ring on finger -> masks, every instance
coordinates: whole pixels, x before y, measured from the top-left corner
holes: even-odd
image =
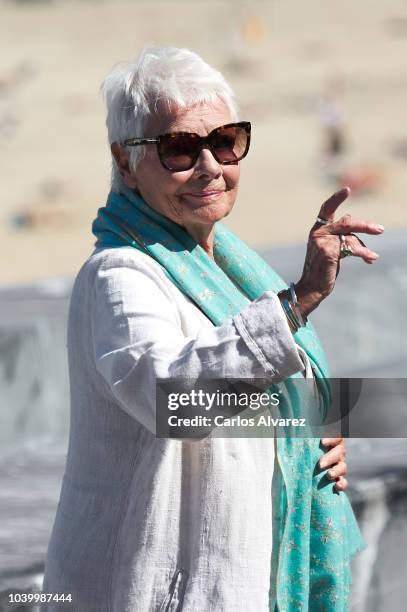
[[[329,222],[329,221],[318,216],[316,219],[316,223],[318,223],[324,225],[328,224]]]
[[[340,242],[340,258],[345,258],[345,257],[353,255],[353,251],[350,245],[346,242],[346,238],[343,234],[339,234]]]

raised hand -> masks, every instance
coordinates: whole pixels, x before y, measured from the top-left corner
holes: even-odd
[[[306,316],[313,310],[333,291],[336,279],[340,269],[340,262],[349,247],[353,256],[362,258],[366,263],[371,264],[380,256],[365,246],[362,242],[353,232],[359,232],[374,235],[381,234],[384,230],[383,226],[371,222],[353,218],[347,213],[335,222],[335,213],[338,208],[348,197],[350,193],[350,187],[345,187],[335,193],[327,200],[322,205],[318,215],[321,222],[316,221],[310,232],[302,275],[300,280],[295,286],[299,307],[302,315]],[[345,249],[345,253],[341,253],[341,246]]]

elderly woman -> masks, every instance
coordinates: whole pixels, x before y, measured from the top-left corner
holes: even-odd
[[[71,388],[71,416],[69,449],[58,509],[48,551],[43,592],[68,594],[75,612],[236,611],[346,610],[350,579],[349,560],[364,544],[344,488],[346,484],[343,439],[329,439],[323,450],[320,439],[278,437],[216,437],[214,428],[197,440],[157,437],[156,380],[263,379],[270,386],[297,378],[316,378],[322,397],[326,391],[327,365],[308,316],[332,291],[338,273],[340,257],[350,253],[371,264],[377,257],[352,232],[381,233],[380,226],[346,216],[334,221],[335,211],[349,193],[345,188],[326,201],[310,234],[304,269],[299,282],[288,287],[264,261],[219,222],[231,212],[237,197],[241,162],[250,147],[250,123],[238,120],[234,95],[222,75],[186,49],[146,47],[136,62],[115,67],[104,82],[109,140],[113,157],[112,186],[106,206],[100,209],[92,229],[97,237],[96,249],[81,268],[73,289],[69,316],[68,347]],[[301,403],[289,394],[290,407],[301,415]],[[43,610],[60,610],[60,604],[49,602]]]

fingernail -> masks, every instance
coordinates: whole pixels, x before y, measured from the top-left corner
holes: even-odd
[[[379,254],[375,252],[372,252],[371,259],[377,259],[379,256]]]
[[[326,461],[320,461],[320,466],[321,468],[325,468],[327,464]]]
[[[383,225],[378,225],[380,224],[376,225],[376,227],[379,231],[383,232],[385,228],[384,227]]]
[[[333,469],[332,469],[328,471],[328,473],[331,478],[335,478],[336,476],[336,471]]]

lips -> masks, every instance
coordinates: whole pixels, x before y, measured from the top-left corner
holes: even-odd
[[[182,195],[189,197],[198,198],[196,199],[214,198],[218,197],[225,192],[222,190],[206,190],[208,191],[195,192],[185,193]]]

